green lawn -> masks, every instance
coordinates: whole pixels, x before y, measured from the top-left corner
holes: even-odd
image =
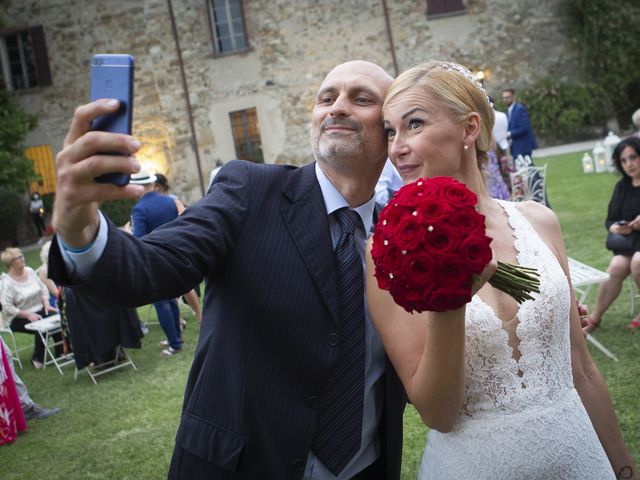
[[[73,367],[67,367],[63,377],[54,369],[35,371],[29,365],[19,372],[27,384],[33,399],[47,406],[61,406],[64,412],[46,420],[30,421],[28,430],[12,445],[0,447],[0,477],[4,480],[41,479],[158,479],[166,476],[179,416],[184,388],[198,333],[192,316],[187,314],[188,325],[185,335],[186,344],[183,354],[170,358],[161,358],[157,344],[163,337],[159,325],[151,325],[149,335],[143,338],[143,349],[129,351],[139,370],[126,369],[99,377],[96,387],[85,374],[73,380]],[[617,177],[612,174],[582,174],[580,161],[582,154],[572,154],[541,160],[548,162],[548,195],[554,209],[561,219],[568,251],[572,257],[602,269],[606,268],[611,255],[605,250],[603,222],[610,194]],[[595,336],[619,357],[620,363],[611,362],[596,349],[591,351],[608,384],[625,437],[634,457],[640,458],[640,424],[637,380],[640,369],[636,360],[640,357],[640,336],[628,333],[624,328],[630,318],[628,289],[623,291],[606,316]],[[415,479],[427,433],[414,409],[409,406],[405,418],[405,443],[402,479]],[[37,266],[39,257],[36,251],[27,253],[28,264]],[[23,347],[31,346],[31,337],[19,333],[18,338]],[[31,349],[21,353],[22,361],[28,364]],[[147,310],[146,306],[138,311],[142,319],[146,318]],[[594,292],[589,302],[593,306]]]

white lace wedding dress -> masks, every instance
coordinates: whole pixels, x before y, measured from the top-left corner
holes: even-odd
[[[535,300],[523,302],[517,315],[520,358],[516,361],[508,341],[508,335],[493,310],[476,295],[468,306],[466,316],[466,386],[464,403],[453,430],[447,434],[430,429],[418,479],[423,480],[461,479],[468,480],[497,480],[506,479],[533,480],[616,479],[614,474],[572,380],[569,332],[569,287],[566,277],[555,256],[512,202],[499,202],[506,211],[513,229],[519,264],[536,267],[540,274],[540,293]]]

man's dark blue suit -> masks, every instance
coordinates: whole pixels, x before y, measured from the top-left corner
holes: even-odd
[[[185,394],[184,405],[169,474],[170,479],[301,479],[316,429],[318,403],[336,358],[335,334],[339,332],[335,261],[326,209],[313,164],[299,168],[234,161],[222,168],[208,195],[174,221],[139,240],[110,227],[107,248],[82,289],[120,306],[141,305],[187,292],[205,277],[206,285],[201,332]],[[380,432],[382,455],[370,479],[398,479],[400,475],[404,391],[389,361],[382,380],[385,394]],[[55,241],[53,245],[49,269],[56,281],[69,284]]]
[[[523,156],[527,155],[531,156],[533,150],[538,147],[537,142],[530,123],[528,112],[525,106],[520,103],[516,102],[513,107],[508,119],[508,129],[511,135],[511,154],[514,159],[519,155]]]

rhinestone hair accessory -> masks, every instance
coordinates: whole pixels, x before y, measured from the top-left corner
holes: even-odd
[[[445,70],[451,70],[456,71],[472,82],[476,87],[480,89],[485,96],[492,110],[494,106],[484,88],[478,79],[465,67],[461,65],[453,63],[443,63],[439,66]]]

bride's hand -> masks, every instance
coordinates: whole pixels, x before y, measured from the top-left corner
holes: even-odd
[[[493,252],[492,258],[481,273],[480,276],[475,277],[473,282],[472,289],[472,296],[476,294],[493,275],[497,269],[498,263],[495,257],[495,252]]]

